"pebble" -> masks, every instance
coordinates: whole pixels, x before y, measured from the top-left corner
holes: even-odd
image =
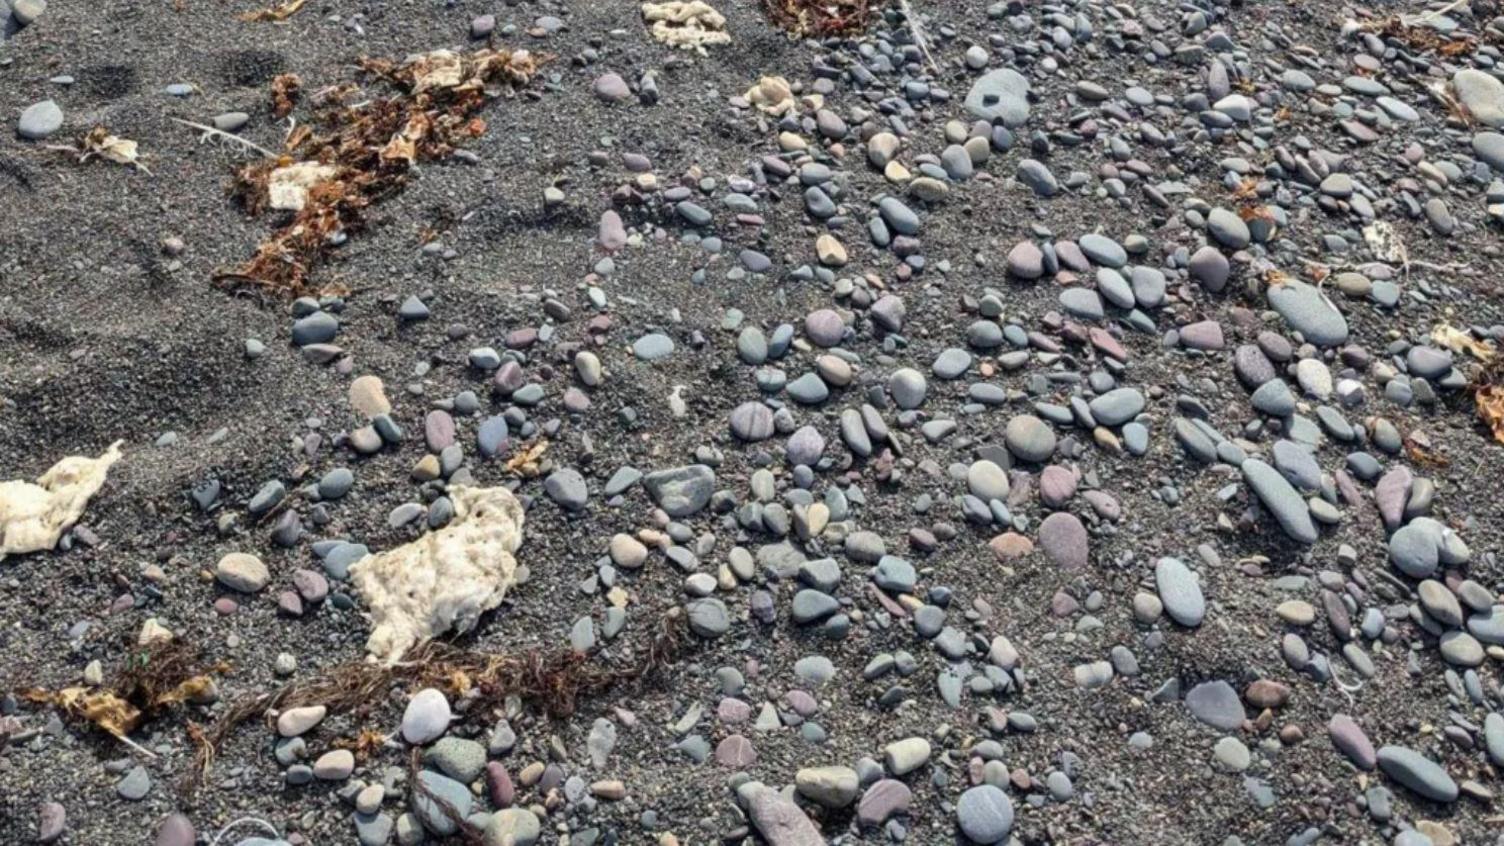
[[[40,140],[48,138],[60,130],[64,121],[64,114],[55,101],[49,99],[33,104],[22,111],[18,124],[17,131],[21,138],[31,140]]]
[[[414,695],[407,705],[402,718],[401,729],[403,737],[408,743],[415,745],[424,745],[442,736],[447,730],[452,716],[448,700],[442,692],[433,688],[425,688]]]
[[[221,558],[215,568],[215,578],[223,585],[233,590],[244,593],[256,593],[263,589],[270,581],[270,572],[263,562],[255,556],[245,553],[229,553]]]
[[[888,744],[884,750],[884,761],[889,772],[895,776],[902,776],[914,771],[928,762],[931,754],[931,747],[926,739],[919,737],[911,737]]]
[[[1178,624],[1193,628],[1200,625],[1205,617],[1206,605],[1200,585],[1195,575],[1178,558],[1165,557],[1158,560],[1155,571],[1156,587],[1165,611]]]
[[[1237,730],[1247,717],[1241,699],[1235,689],[1225,681],[1216,680],[1200,683],[1186,693],[1185,702],[1192,715],[1208,725],[1223,731]]]
[[[957,821],[962,832],[971,841],[978,844],[995,844],[1003,842],[1009,835],[1013,822],[1013,809],[1011,801],[1003,790],[991,784],[981,784],[963,792],[956,804]]]
[[[1420,753],[1405,747],[1391,745],[1380,748],[1377,753],[1378,767],[1390,778],[1429,800],[1444,803],[1455,802],[1459,795],[1459,789],[1456,783],[1442,767]]]

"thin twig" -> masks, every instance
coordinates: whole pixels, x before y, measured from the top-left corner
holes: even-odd
[[[247,139],[204,124],[189,121],[173,117],[173,121],[200,131],[204,134],[200,136],[200,144],[208,141],[211,137],[219,139],[223,142],[236,144],[252,151],[258,152],[267,157],[275,159],[279,155]]]
[[[914,13],[908,0],[900,0],[900,8],[917,45],[923,54],[933,73],[939,75],[939,70],[927,46],[927,39],[918,18]]]

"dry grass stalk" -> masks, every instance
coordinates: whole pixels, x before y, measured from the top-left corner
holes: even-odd
[[[234,701],[208,729],[190,725],[189,735],[195,744],[195,759],[178,786],[185,800],[195,793],[221,747],[239,726],[268,712],[309,705],[324,705],[330,713],[361,713],[384,701],[394,685],[410,689],[432,687],[474,700],[468,713],[484,715],[502,706],[506,697],[516,695],[541,705],[551,716],[564,717],[573,713],[580,698],[646,677],[675,660],[684,640],[686,625],[683,613],[676,609],[666,614],[631,666],[607,667],[586,654],[569,649],[500,654],[467,649],[435,641],[411,650],[402,663],[386,665],[360,660],[337,665],[314,678],[291,683],[273,692],[249,695]]]
[[[456,143],[483,133],[486,125],[476,114],[495,96],[492,87],[514,87],[530,80],[542,59],[524,51],[482,49],[466,55],[440,50],[399,63],[365,58],[358,63],[363,72],[387,82],[397,93],[345,106],[346,88],[331,89],[315,125],[303,124],[289,133],[282,154],[246,165],[237,172],[231,190],[251,215],[258,215],[273,205],[269,184],[277,171],[297,166],[326,171],[291,210],[295,212],[243,265],[215,274],[217,282],[285,297],[314,293],[308,275],[325,257],[333,236],[361,231],[368,207],[402,190],[416,163],[448,156]],[[278,77],[274,84],[274,111],[281,111],[297,91],[296,78]]]

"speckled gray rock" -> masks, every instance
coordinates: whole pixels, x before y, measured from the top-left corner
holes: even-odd
[[[1198,720],[1224,731],[1232,731],[1240,727],[1246,718],[1246,712],[1237,691],[1225,681],[1217,680],[1200,683],[1187,692],[1185,699],[1186,706]]]
[[[964,102],[966,108],[974,117],[991,122],[1002,122],[1006,127],[1015,128],[1023,125],[1028,119],[1030,112],[1028,98],[1030,90],[1028,79],[1016,71],[1008,68],[1002,68],[985,74],[974,82]]]
[[[992,784],[982,784],[966,790],[959,799],[956,806],[957,822],[963,834],[971,841],[978,844],[995,844],[1003,842],[1010,834],[1014,814],[1011,801],[1004,791]]]
[[[653,500],[671,517],[685,517],[699,512],[707,505],[713,492],[716,478],[713,469],[704,465],[690,465],[648,474],[641,480]]]
[[[1297,279],[1269,288],[1268,297],[1271,306],[1286,322],[1292,329],[1301,333],[1305,340],[1318,346],[1336,346],[1346,342],[1349,334],[1349,328],[1346,320],[1318,289]]]

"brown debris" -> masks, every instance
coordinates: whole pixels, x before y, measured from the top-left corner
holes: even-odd
[[[795,36],[820,38],[857,32],[865,29],[870,21],[871,11],[870,0],[762,0],[774,22]]]
[[[1504,443],[1504,358],[1491,358],[1480,370],[1472,382],[1471,389],[1479,417],[1489,428],[1496,442]]]
[[[1398,41],[1415,51],[1432,53],[1441,57],[1450,58],[1471,54],[1478,46],[1477,38],[1471,35],[1464,35],[1458,38],[1448,38],[1432,27],[1420,25],[1399,15],[1393,15],[1361,25],[1360,30]]]
[[[301,165],[320,176],[303,187],[291,220],[275,231],[243,265],[215,274],[216,281],[236,287],[246,286],[287,298],[313,292],[308,273],[323,260],[333,235],[361,231],[368,207],[402,190],[415,163],[446,157],[457,142],[483,134],[487,125],[475,114],[492,99],[491,86],[516,86],[529,81],[542,59],[524,51],[482,49],[468,54],[439,50],[398,63],[368,58],[359,60],[360,70],[389,84],[398,92],[391,96],[371,98],[350,106],[344,105],[345,88],[332,88],[315,123],[302,125],[290,133],[281,155],[244,165],[236,174],[230,190],[250,214],[259,215],[270,207],[273,175]],[[273,112],[278,115],[290,110],[299,88],[298,78],[286,74],[273,81]]]
[[[531,650],[520,653],[488,653],[432,640],[408,652],[403,662],[389,665],[358,660],[331,667],[320,676],[290,684],[270,693],[251,694],[233,702],[207,730],[191,726],[190,737],[195,743],[195,761],[182,778],[178,789],[186,800],[197,790],[222,745],[239,726],[268,712],[309,705],[324,705],[330,713],[366,712],[373,704],[384,703],[391,688],[438,688],[454,698],[464,694],[472,703],[467,713],[483,715],[502,707],[507,696],[517,695],[539,704],[552,717],[567,717],[573,713],[580,698],[603,691],[618,684],[637,681],[653,674],[676,659],[685,639],[686,619],[677,607],[663,616],[657,631],[644,643],[629,666],[602,666],[588,654],[572,650]],[[356,750],[375,741],[363,734],[354,741]]]
[[[125,664],[109,683],[101,687],[75,686],[53,691],[37,688],[22,691],[22,697],[32,702],[55,705],[70,717],[88,722],[137,749],[127,735],[144,722],[178,703],[210,701],[216,694],[216,684],[210,673],[223,673],[229,669],[224,663],[201,667],[197,649],[182,640],[157,642],[145,647],[132,647]]]
[[[77,145],[48,145],[49,149],[72,153],[80,164],[97,158],[131,166],[150,176],[150,171],[141,163],[137,142],[113,134],[104,126],[95,126],[78,141]]]
[[[271,85],[271,112],[274,118],[279,120],[287,116],[294,108],[298,100],[301,88],[301,79],[294,73],[283,73],[273,78]]]
[[[529,478],[535,477],[541,474],[541,468],[540,463],[549,446],[548,441],[540,438],[529,445],[524,449],[512,455],[505,464],[505,471]]]
[[[238,18],[242,21],[251,22],[278,22],[285,21],[300,10],[305,4],[307,0],[284,0],[284,2],[276,3],[271,7],[243,14]]]

